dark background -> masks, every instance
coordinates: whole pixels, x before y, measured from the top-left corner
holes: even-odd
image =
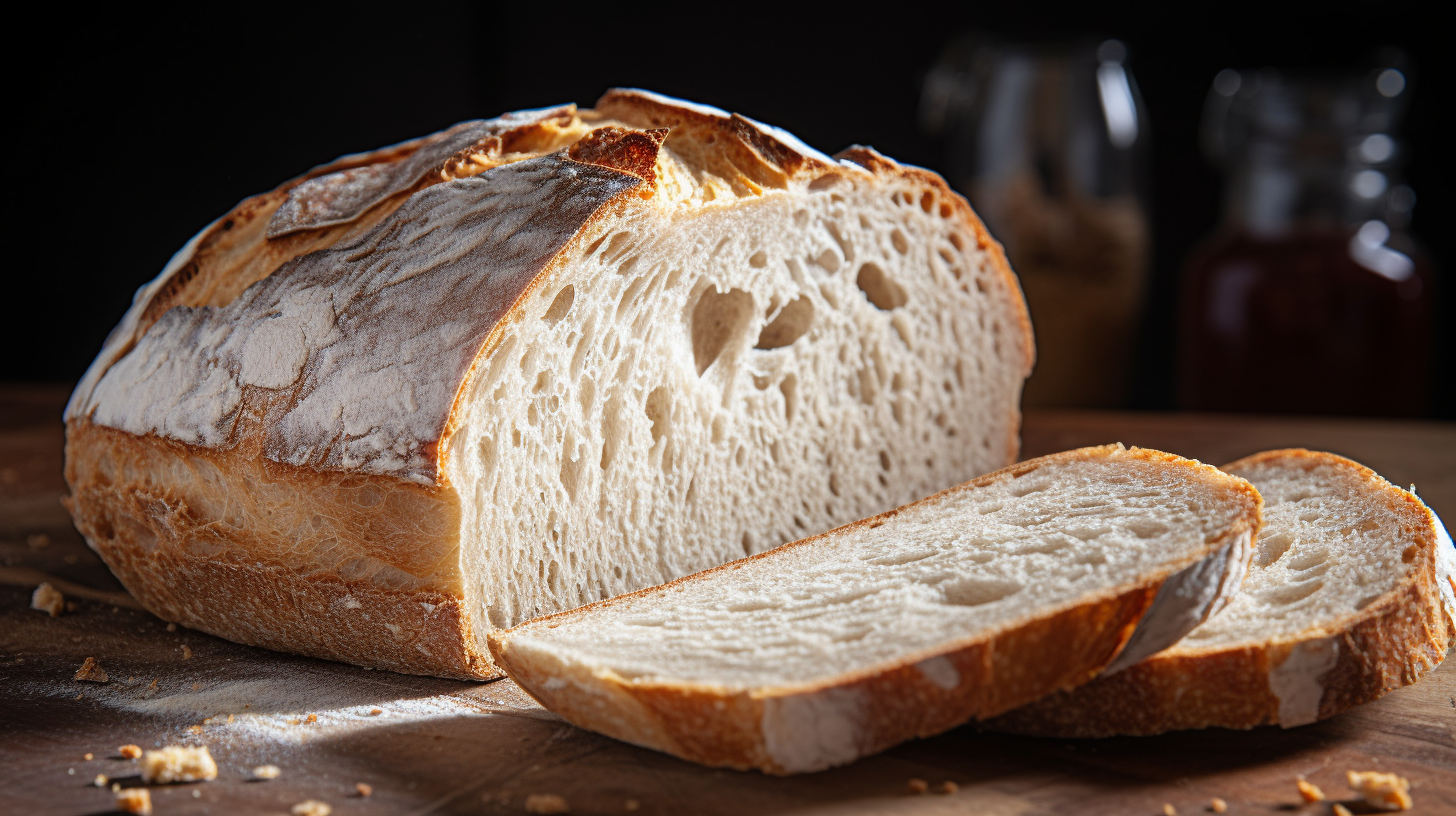
[[[795,16],[781,9],[702,7],[712,20],[673,19],[627,8],[499,7],[413,1],[382,18],[257,12],[245,19],[197,21],[183,29],[131,16],[66,18],[11,30],[16,46],[32,32],[39,52],[12,68],[11,166],[19,165],[19,186],[12,200],[20,215],[0,336],[0,381],[75,382],[141,285],[195,232],[240,200],[334,157],[418,136],[464,119],[569,101],[588,106],[608,86],[637,86],[723,107],[785,128],[828,153],[858,141],[906,162],[937,168],[943,147],[918,129],[917,108],[921,80],[947,42],[967,31],[1019,37],[1112,36],[1124,40],[1152,122],[1154,251],[1151,291],[1129,408],[1174,408],[1177,280],[1182,261],[1218,224],[1221,180],[1198,152],[1198,122],[1211,78],[1223,67],[1363,67],[1381,47],[1399,47],[1412,60],[1413,100],[1403,135],[1410,150],[1406,178],[1419,195],[1412,230],[1442,272],[1432,416],[1454,419],[1450,320],[1456,252],[1450,236],[1455,192],[1446,109],[1453,99],[1449,25],[1438,23],[1439,3],[1228,3],[1188,5],[1175,12],[1153,3],[1098,10],[1095,4],[964,4],[957,13],[890,11]]]

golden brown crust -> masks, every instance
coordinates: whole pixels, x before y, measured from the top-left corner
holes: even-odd
[[[1333,637],[1337,640],[1334,665],[1318,679],[1323,688],[1316,719],[1326,719],[1416,680],[1440,664],[1456,635],[1444,612],[1437,583],[1435,519],[1418,498],[1394,486],[1363,465],[1333,454],[1292,449],[1263,452],[1222,467],[1232,472],[1271,461],[1282,461],[1307,469],[1331,464],[1350,470],[1402,517],[1402,540],[1416,539],[1421,563],[1401,585],[1370,606],[1296,640],[1211,650],[1175,647],[1119,673],[1039,701],[988,724],[992,729],[1017,733],[1075,738],[1156,734],[1174,730],[1213,727],[1244,729],[1280,723],[1280,699],[1271,691],[1270,675],[1299,645]]]
[[[712,686],[654,681],[630,681],[609,672],[590,672],[537,650],[525,658],[512,649],[511,638],[521,629],[546,627],[617,604],[633,596],[659,592],[795,548],[863,526],[873,526],[918,504],[933,502],[945,494],[1016,477],[1050,465],[1104,457],[1116,453],[1136,459],[1207,472],[1215,468],[1158,451],[1112,445],[1064,452],[1013,465],[901,508],[663,585],[537,619],[511,630],[491,632],[486,639],[497,664],[539,702],[577,725],[701,763],[782,774],[805,770],[785,765],[772,751],[764,726],[766,706],[847,697],[859,702],[862,714],[852,755],[861,757],[914,737],[936,734],[970,720],[994,717],[1057,690],[1073,688],[1093,678],[1117,656],[1147,612],[1167,576],[1151,577],[1081,604],[937,650],[814,684],[736,692]],[[1250,484],[1218,474],[1243,506],[1235,521],[1217,541],[1206,542],[1207,554],[1219,551],[1241,536],[1258,532],[1262,500]],[[941,657],[950,661],[961,681],[951,690],[934,683],[916,664]]]

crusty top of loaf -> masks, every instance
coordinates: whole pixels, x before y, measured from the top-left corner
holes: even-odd
[[[143,288],[74,393],[65,417],[210,448],[239,449],[277,462],[316,469],[386,475],[430,485],[443,479],[440,455],[460,389],[479,356],[490,348],[514,306],[572,242],[591,232],[593,223],[627,212],[655,211],[666,217],[788,190],[825,174],[913,173],[943,187],[937,176],[897,165],[863,148],[843,160],[830,159],[780,130],[729,113],[636,90],[613,90],[590,111],[564,105],[468,122],[422,139],[338,160],[241,204],[189,242],[157,279]],[[1030,369],[1029,320],[1020,319]],[[1011,276],[997,247],[993,252],[1007,277]]]

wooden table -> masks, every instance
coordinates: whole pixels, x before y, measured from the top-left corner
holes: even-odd
[[[1392,770],[1412,779],[1418,814],[1456,813],[1456,670],[1451,661],[1416,685],[1329,721],[1295,730],[1201,731],[1152,738],[1075,741],[1004,737],[963,728],[823,773],[784,779],[700,767],[573,728],[533,703],[508,680],[479,684],[391,674],[241,646],[183,629],[173,631],[137,606],[81,540],[61,505],[61,388],[0,386],[0,643],[0,779],[0,813],[94,814],[110,810],[113,795],[91,784],[97,773],[138,785],[133,764],[117,757],[118,745],[208,744],[221,769],[216,781],[152,789],[156,813],[284,813],[306,798],[330,802],[336,814],[523,813],[529,794],[558,794],[575,813],[956,814],[1160,814],[1169,803],[1181,814],[1204,813],[1215,795],[1229,801],[1229,813],[1330,813],[1328,805],[1300,807],[1293,781],[1302,774],[1338,798],[1348,798],[1342,775],[1347,768]],[[1262,449],[1295,445],[1333,450],[1363,461],[1402,485],[1413,483],[1436,510],[1456,519],[1456,427],[1441,424],[1049,411],[1027,415],[1023,437],[1026,456],[1108,441],[1155,447],[1217,463]],[[56,619],[28,609],[30,589],[47,575],[79,604]],[[73,682],[72,675],[88,655],[99,659],[112,678],[106,685]],[[910,778],[959,786],[953,794],[909,794]],[[267,763],[283,769],[273,782],[248,781],[249,769]],[[372,786],[372,797],[358,795],[359,782]]]

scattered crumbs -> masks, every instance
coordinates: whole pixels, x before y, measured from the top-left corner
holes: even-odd
[[[68,775],[74,775],[75,771],[74,767],[70,768],[68,768]]]
[[[73,565],[79,562],[79,557],[75,554],[68,554],[63,557],[62,561],[68,565]]]
[[[148,698],[156,694],[158,690],[158,680],[154,678],[146,689],[143,690],[142,695],[143,697]]]
[[[281,770],[278,766],[272,765],[261,765],[252,769],[252,778],[262,780],[269,780],[274,779],[280,776]]]
[[[176,782],[192,782],[216,779],[217,767],[206,746],[169,746],[158,750],[145,752],[142,762],[142,780],[150,784],[164,784]]]
[[[290,725],[298,725],[302,722],[297,718],[292,718],[286,721]]]
[[[1162,813],[1166,816],[1177,816],[1177,809],[1170,803],[1165,803],[1163,806]]]
[[[908,788],[911,794],[924,794],[928,789],[928,784],[925,780],[917,778],[911,778],[908,782]]]
[[[142,816],[150,816],[152,809],[150,794],[146,788],[125,788],[113,787],[116,809],[122,812]]]
[[[203,719],[201,725],[206,726],[213,724],[213,717],[208,717]]]
[[[226,723],[230,725],[234,723],[236,717],[232,714],[228,714],[226,719]]]
[[[134,744],[128,744],[122,746],[117,749],[120,756],[125,759],[137,759],[141,757],[143,753],[142,749],[138,746]]]
[[[947,780],[935,789],[937,793],[947,795],[956,793],[959,789],[957,783]]]
[[[94,757],[93,753],[88,752],[83,755],[83,759],[86,761],[93,761]]]
[[[1322,790],[1317,786],[1301,777],[1296,782],[1297,787],[1302,800],[1307,803],[1312,803],[1325,800],[1325,796]]]
[[[200,690],[201,686],[199,683],[191,683],[191,691],[196,691]]]
[[[1368,805],[1386,810],[1409,810],[1413,803],[1409,793],[1410,783],[1408,779],[1392,773],[1347,771],[1347,782],[1350,788],[1360,795]]]
[[[570,809],[565,799],[558,794],[531,794],[527,796],[524,805],[526,812],[537,814],[554,814],[569,813]]]
[[[67,601],[65,607],[67,612],[72,612],[76,611],[79,607],[77,602],[73,601]]]
[[[1353,816],[1350,810],[1340,803],[1336,803],[1333,805],[1332,812],[1333,816]]]
[[[33,551],[42,549],[50,546],[52,542],[48,536],[42,532],[38,534],[31,534],[27,536],[27,544]]]
[[[177,628],[175,623],[168,623],[166,627],[166,631],[171,632],[175,632]]]
[[[369,716],[378,716],[383,713],[382,709],[378,708],[372,708],[369,712]]]
[[[316,714],[309,713],[311,714],[307,715],[306,722],[310,723],[314,723],[318,722],[318,718]]]
[[[1216,813],[1223,813],[1227,811],[1227,805],[1226,801],[1217,797],[1211,798],[1210,809]]]
[[[58,617],[65,609],[65,599],[62,593],[47,582],[43,582],[34,590],[31,600],[31,609],[46,612],[52,617]]]
[[[196,735],[199,735],[203,733],[203,727],[200,725],[193,725],[188,728],[189,733]]]
[[[80,700],[84,698],[84,694],[82,693],[78,693],[74,700]]]
[[[0,470],[0,481],[7,485],[15,485],[19,480],[19,474],[17,469],[7,467]]]
[[[624,809],[629,812],[635,812],[640,808],[640,804],[639,800],[633,799],[627,799],[624,804]]]
[[[103,774],[97,774],[93,781],[94,786],[100,788],[104,788],[108,786],[109,780],[107,776]]]
[[[373,790],[372,786],[361,782],[356,784],[356,790],[359,796],[364,797],[372,796]]]
[[[201,798],[201,789],[193,789],[192,794],[192,798]]]
[[[181,647],[182,653],[183,660],[192,659],[193,653],[189,646],[184,645]]]
[[[101,683],[105,683],[109,682],[109,676],[97,661],[92,657],[87,657],[82,665],[75,674],[73,679],[76,681],[85,681]]]
[[[327,803],[317,800],[307,800],[292,806],[291,811],[292,816],[329,816],[332,812],[332,807]]]

